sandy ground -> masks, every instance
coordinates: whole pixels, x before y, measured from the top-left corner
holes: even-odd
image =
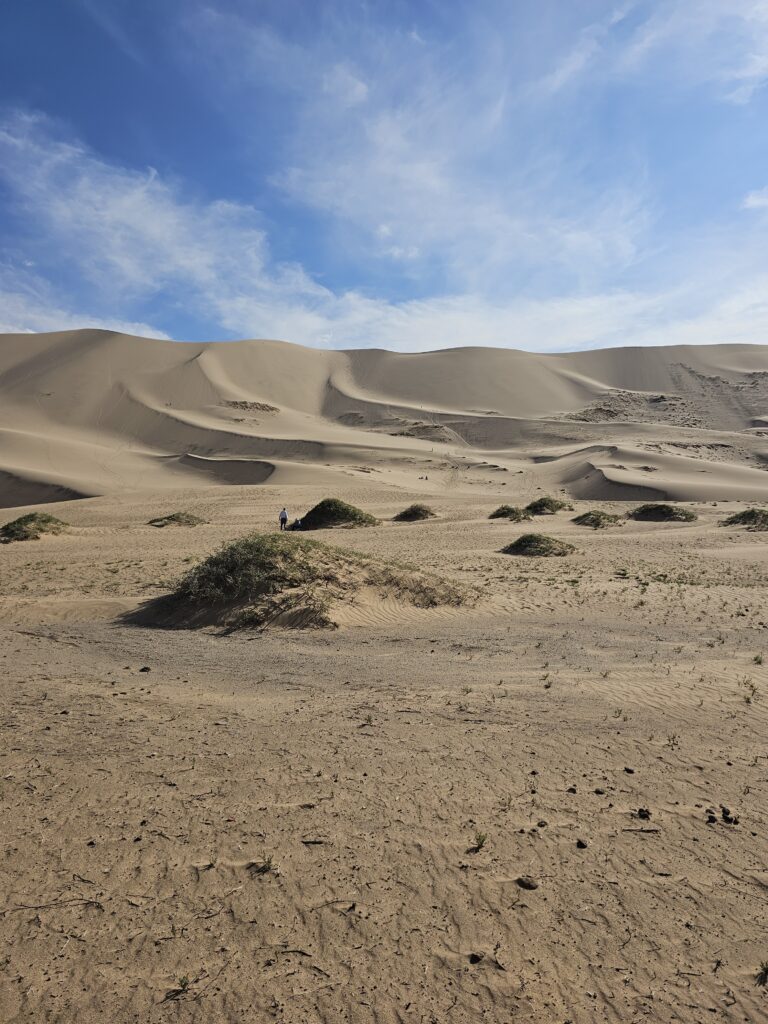
[[[318,534],[325,541],[416,564],[481,589],[475,609],[416,611],[391,602],[353,606],[339,630],[222,633],[138,628],[120,618],[165,589],[197,558],[252,529],[272,529],[281,504],[298,513],[329,492],[318,487],[232,487],[110,496],[44,506],[73,525],[65,535],[0,547],[0,818],[0,1019],[4,1022],[317,1022],[363,1024],[474,1022],[753,1022],[768,1019],[768,992],[754,978],[767,956],[768,809],[768,546],[761,535],[716,525],[739,504],[696,504],[699,520],[689,525],[634,524],[597,532],[578,527],[566,511],[535,525],[578,546],[568,559],[525,560],[497,553],[527,527],[486,519],[498,501],[530,496],[450,487],[398,494],[369,481],[337,493],[384,518],[421,496],[440,514],[433,522]],[[210,525],[156,530],[146,520],[177,509],[194,511]]]

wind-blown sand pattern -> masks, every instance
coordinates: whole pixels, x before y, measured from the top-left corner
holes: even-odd
[[[768,885],[768,548],[761,533],[719,524],[730,514],[768,501],[762,461],[768,350],[756,347],[626,350],[547,357],[476,349],[403,357],[381,352],[323,353],[274,342],[189,346],[83,332],[0,341],[1,523],[41,510],[66,522],[63,532],[0,546],[0,938],[0,1019],[4,1022],[239,1022],[572,1024],[768,1020],[768,992],[756,979],[768,951],[764,918]],[[253,531],[274,531],[283,504],[292,518],[335,495],[380,519],[374,528],[315,531],[312,539],[435,575],[476,595],[470,605],[426,608],[363,587],[335,610],[336,629],[155,628],[141,615],[218,546]],[[624,515],[642,501],[683,500],[698,518],[690,522],[635,522]],[[519,558],[500,550],[530,531],[574,545],[565,558]],[[549,493],[574,506],[524,523],[487,517],[502,502],[521,507]],[[621,515],[620,523],[596,531],[572,521],[591,508]],[[409,524],[392,518],[414,501],[430,505],[435,518]],[[203,522],[156,529],[149,521],[185,510]]]

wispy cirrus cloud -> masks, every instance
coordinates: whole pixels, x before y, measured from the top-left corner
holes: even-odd
[[[37,330],[43,324],[85,322],[181,336],[268,336],[331,346],[377,345],[410,350],[460,344],[497,344],[547,350],[617,344],[765,340],[766,314],[759,297],[766,268],[760,218],[748,215],[768,204],[750,176],[726,168],[707,194],[701,188],[711,166],[695,180],[663,181],[651,152],[674,149],[682,120],[644,146],[643,133],[628,130],[614,92],[618,81],[644,109],[646,137],[656,129],[656,111],[666,114],[670,89],[682,105],[696,82],[706,81],[708,102],[734,116],[732,90],[749,86],[741,105],[759,104],[762,3],[673,0],[597,0],[585,21],[575,6],[554,20],[498,2],[482,13],[462,8],[462,33],[439,19],[405,25],[369,8],[351,15],[335,3],[307,8],[308,25],[255,15],[247,6],[184,4],[174,27],[173,58],[197,77],[238,140],[241,161],[259,168],[234,199],[195,179],[107,158],[46,116],[17,110],[0,123],[0,170],[12,247],[1,250],[5,325]],[[724,44],[715,64],[705,60],[719,38]],[[128,37],[117,20],[113,41]]]

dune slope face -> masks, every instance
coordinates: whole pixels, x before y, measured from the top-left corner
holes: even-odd
[[[421,490],[469,486],[494,493],[521,473],[526,488],[559,487],[575,497],[612,499],[659,498],[714,500],[768,498],[768,478],[764,471],[768,450],[768,346],[733,346],[614,349],[564,355],[536,355],[512,350],[468,348],[409,355],[376,350],[322,351],[274,341],[176,343],[88,330],[37,335],[0,336],[0,508],[137,489],[271,483],[331,484],[374,472],[381,483],[404,488],[428,477]]]

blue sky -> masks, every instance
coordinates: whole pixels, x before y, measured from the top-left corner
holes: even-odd
[[[470,344],[554,351],[617,345],[768,341],[768,0],[251,0],[26,0],[0,8],[0,331],[23,331],[95,326],[187,340],[269,337],[328,347],[382,347],[410,351]]]

